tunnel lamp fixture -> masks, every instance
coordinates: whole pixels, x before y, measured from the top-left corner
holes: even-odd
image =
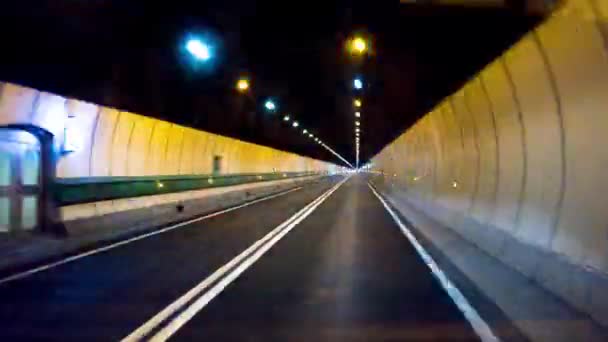
[[[459,187],[458,186],[458,183],[455,181],[452,182],[452,187],[455,188]]]
[[[301,132],[306,135],[308,133],[307,129],[305,129]]]
[[[309,134],[309,138],[313,138],[314,137],[313,134]]]
[[[353,82],[353,84],[354,88],[358,90],[362,89],[363,85],[362,81],[360,80],[362,79],[356,78]]]
[[[360,132],[360,128],[358,127],[356,127],[355,132],[358,133]]]
[[[354,102],[354,106],[357,107],[361,107],[362,105],[362,101],[359,99],[355,99]]]
[[[366,52],[367,48],[367,42],[361,37],[355,37],[350,41],[349,45],[349,49],[351,53],[360,55]]]
[[[267,100],[265,103],[265,108],[269,111],[273,111],[277,108],[276,107],[275,103],[271,100]]]
[[[197,59],[202,61],[206,61],[210,59],[211,55],[209,46],[204,42],[199,39],[190,39],[186,44],[186,48],[189,53]]]
[[[292,125],[294,127],[298,127],[299,125],[300,124],[296,121],[294,121]]]
[[[358,126],[360,126],[360,122],[359,121],[355,121],[355,125]]]
[[[356,112],[355,113],[355,117],[360,118],[361,117],[361,113],[358,111]]]
[[[239,92],[245,92],[249,89],[250,85],[249,80],[245,78],[238,79],[236,87]]]
[[[289,115],[285,115],[283,119],[283,120],[287,122],[290,121],[290,116]]]

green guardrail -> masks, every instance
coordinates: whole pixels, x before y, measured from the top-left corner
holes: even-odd
[[[278,173],[243,174],[211,175],[150,176],[136,177],[101,177],[67,178],[57,179],[53,186],[53,193],[57,204],[61,206],[66,205],[87,203],[106,200],[172,193],[186,191],[256,182],[277,180],[323,174],[315,172],[292,172]]]

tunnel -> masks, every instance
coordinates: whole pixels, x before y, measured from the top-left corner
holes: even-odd
[[[251,19],[259,32],[274,32],[282,54],[250,47],[248,39],[222,41],[221,29],[188,39],[175,51],[176,66],[165,66],[171,52],[156,53],[156,42],[143,39],[141,49],[130,38],[111,46],[117,51],[98,49],[96,63],[70,54],[85,51],[89,43],[67,33],[75,25],[97,35],[99,47],[121,37],[97,28],[94,20],[115,19],[128,27],[132,16],[151,21],[136,5],[115,8],[134,10],[118,15],[111,2],[71,7],[49,5],[40,9],[49,24],[64,14],[93,20],[66,21],[67,30],[47,33],[67,37],[61,63],[47,55],[48,65],[16,52],[5,54],[0,73],[0,338],[7,341],[43,340],[160,341],[170,340],[267,341],[608,341],[608,229],[603,190],[608,156],[604,136],[608,126],[608,2],[601,0],[530,1],[462,1],[400,1],[399,7],[340,2],[335,9],[342,21],[339,25],[319,14],[317,27],[304,30],[311,40],[299,40],[296,31],[282,32],[272,25],[306,24],[318,9],[280,15],[274,24],[255,20],[274,4],[221,5],[207,21],[236,35],[230,12],[236,10],[244,28]],[[483,18],[453,35],[489,30],[517,17],[523,23],[503,38],[438,43],[424,40],[424,32],[411,50],[426,49],[426,54],[412,55],[394,47],[403,37],[389,13],[394,8],[414,13],[416,26],[430,18],[446,20],[452,11]],[[142,24],[156,34],[195,19],[163,4],[159,17],[169,21]],[[321,56],[318,69],[327,73],[319,84],[301,63],[312,56]],[[244,72],[235,51],[252,60],[269,59],[268,63]],[[45,18],[15,5],[13,20]],[[353,30],[359,17],[377,16],[368,29]],[[317,39],[321,48],[299,57]],[[352,30],[354,36],[338,36],[335,28]],[[137,61],[140,51],[149,51],[150,60]],[[475,50],[457,56],[456,45]],[[56,65],[57,71],[39,72],[49,65]],[[140,27],[124,35],[141,36]],[[66,80],[57,79],[55,72],[65,73]],[[112,57],[116,51],[129,56]]]

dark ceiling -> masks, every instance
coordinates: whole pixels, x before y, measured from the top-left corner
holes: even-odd
[[[280,114],[288,112],[347,159],[354,162],[354,124],[351,83],[354,75],[362,75],[366,82],[362,123],[361,160],[369,159],[404,129],[532,27],[540,19],[512,9],[477,9],[463,7],[401,4],[397,1],[338,1],[334,2],[252,1],[198,1],[56,0],[22,1],[3,4],[0,22],[3,38],[0,44],[0,79],[119,108],[337,163],[335,157],[281,121]],[[196,64],[182,52],[184,40],[191,34],[203,35],[214,42],[216,56],[209,67]],[[344,41],[355,32],[369,35],[373,40],[373,54],[361,61],[352,60],[344,50]],[[244,73],[252,79],[252,90],[247,97],[234,91],[234,81]],[[263,112],[262,103],[268,95],[278,100],[279,113],[272,115]]]

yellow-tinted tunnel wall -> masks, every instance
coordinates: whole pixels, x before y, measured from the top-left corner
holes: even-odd
[[[335,170],[335,165],[290,153],[205,132],[140,115],[84,102],[8,83],[0,83],[0,126],[11,124],[32,124],[46,129],[54,135],[57,146],[61,146],[67,138],[75,150],[60,157],[57,168],[57,176],[66,178],[75,177],[132,176],[206,174],[213,173],[214,158],[218,158],[219,171],[224,174],[233,173],[300,172],[322,172]]]

